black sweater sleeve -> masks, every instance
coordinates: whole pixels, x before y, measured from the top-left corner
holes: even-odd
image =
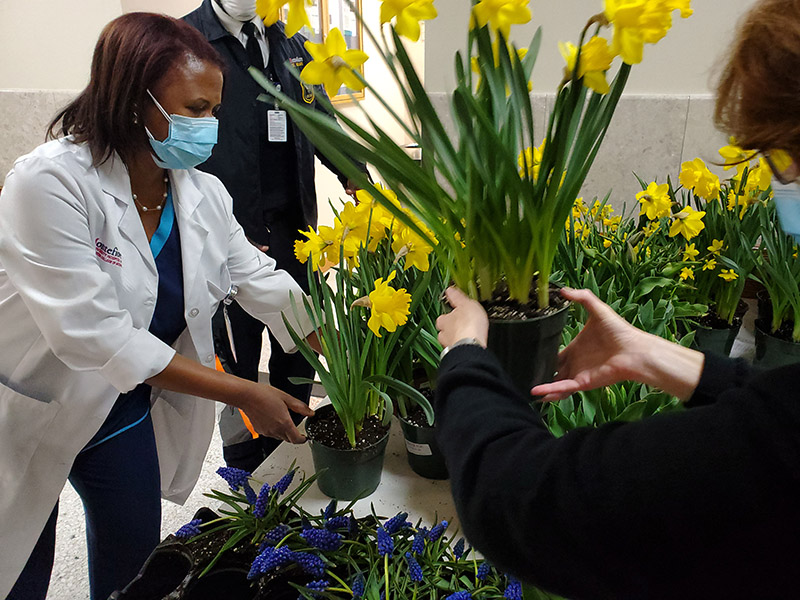
[[[705,351],[705,362],[700,381],[692,396],[686,404],[686,408],[713,404],[724,391],[734,388],[740,388],[744,386],[751,376],[761,372],[760,370],[752,368],[744,359],[740,358],[733,359]]]
[[[558,439],[550,434],[526,398],[519,395],[489,352],[474,346],[455,347],[441,362],[436,402],[437,440],[447,460],[454,500],[467,538],[497,567],[568,598],[712,598],[777,597],[768,594],[791,584],[792,563],[800,557],[800,520],[796,507],[800,498],[800,410],[793,390],[800,371],[798,365],[770,371],[769,376],[753,378],[745,387],[727,390],[715,404],[657,416],[635,423],[612,423],[596,429],[577,429]]]

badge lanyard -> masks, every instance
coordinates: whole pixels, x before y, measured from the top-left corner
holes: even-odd
[[[276,100],[273,109],[267,111],[267,130],[269,142],[287,142],[287,114],[285,110],[281,110],[278,105]],[[281,91],[281,84],[273,80],[272,72],[270,68],[269,77],[270,81],[274,84],[278,91]]]
[[[223,301],[223,314],[231,352],[234,361],[238,363],[237,353],[236,352],[232,326],[228,312],[228,307],[234,300],[238,292],[238,287],[234,285],[231,285],[227,294]]]

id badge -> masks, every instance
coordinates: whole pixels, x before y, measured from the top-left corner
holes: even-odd
[[[283,110],[267,110],[268,118],[268,142],[287,142],[287,113]]]

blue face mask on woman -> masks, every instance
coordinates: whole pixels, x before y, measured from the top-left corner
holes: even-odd
[[[798,242],[800,242],[800,187],[797,183],[781,184],[777,180],[773,180],[772,184],[775,204],[777,210],[778,218],[781,227],[786,234],[791,235]]]
[[[148,89],[147,92],[159,110],[169,122],[169,133],[166,139],[162,141],[156,140],[149,130],[145,127],[152,148],[155,154],[154,160],[159,167],[169,169],[185,169],[192,168],[206,161],[211,155],[218,138],[218,120],[213,117],[196,118],[173,114],[169,115]]]

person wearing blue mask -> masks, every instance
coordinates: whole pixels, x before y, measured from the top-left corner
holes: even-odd
[[[288,38],[281,20],[267,27],[257,15],[255,0],[203,0],[199,7],[184,17],[185,21],[199,30],[219,53],[227,67],[222,106],[218,114],[220,139],[211,158],[199,168],[219,177],[233,197],[233,209],[249,240],[306,287],[307,266],[299,262],[294,253],[295,241],[303,239],[299,231],[317,227],[318,201],[315,185],[315,163],[317,159],[336,176],[346,192],[354,196],[356,187],[311,142],[276,104],[256,100],[266,93],[247,70],[255,67],[292,99],[327,115],[324,88],[301,83],[297,75],[312,59],[304,46],[305,38],[300,32]],[[217,353],[224,369],[239,376],[258,381],[265,327],[235,300],[214,316],[214,331]],[[235,407],[229,406],[219,416],[219,428],[223,443],[223,455],[227,465],[253,471],[277,446],[279,441],[262,437],[254,438]],[[291,382],[292,377],[312,379],[315,372],[301,354],[285,354],[274,336],[269,336],[269,380],[272,385],[308,403],[311,392],[311,384]]]
[[[53,564],[58,497],[68,479],[82,498],[86,514],[91,599],[102,600],[131,581],[160,539],[160,497],[183,503],[196,482],[215,424],[215,400],[244,409],[257,433],[293,443],[304,442],[289,413],[314,414],[306,405],[284,392],[216,370],[211,320],[218,303],[235,293],[242,306],[266,325],[287,352],[295,349],[283,318],[317,344],[312,325],[291,310],[293,300],[302,300],[303,289],[269,257],[251,245],[233,215],[231,198],[218,179],[195,168],[208,158],[217,140],[224,63],[203,37],[187,23],[161,15],[131,12],[107,24],[96,44],[88,86],[50,125],[51,140],[15,162],[0,196],[0,324],[5,340],[0,359],[0,547],[0,599],[44,600]]]
[[[626,380],[638,381],[678,397],[687,409],[629,423],[615,422],[595,428],[578,428],[556,439],[530,405],[531,397],[520,394],[486,347],[489,322],[481,305],[453,287],[446,294],[454,310],[438,319],[439,341],[447,348],[437,378],[437,440],[447,462],[454,499],[465,535],[489,562],[526,582],[567,598],[706,599],[797,598],[795,566],[800,558],[800,403],[797,393],[800,363],[762,371],[739,359],[730,359],[686,348],[635,328],[588,290],[562,289],[563,297],[584,307],[589,317],[583,329],[559,355],[556,381],[534,387],[530,393],[547,402]],[[780,222],[786,234],[800,235],[800,14],[800,0],[758,0],[739,27],[718,87],[715,118],[720,129],[736,138],[739,145],[767,156],[773,169]]]

